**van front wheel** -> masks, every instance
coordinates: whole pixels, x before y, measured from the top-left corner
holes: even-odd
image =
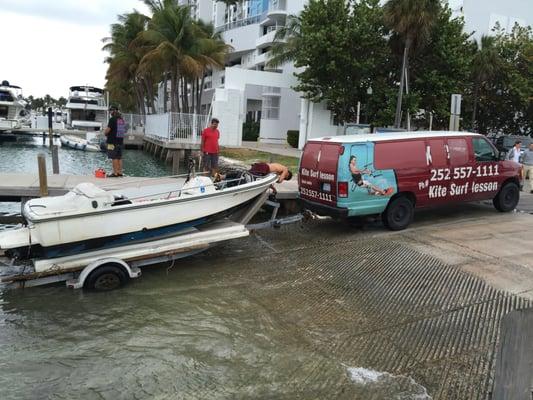
[[[501,212],[507,212],[511,211],[515,209],[519,201],[519,188],[516,184],[512,182],[508,182],[503,186],[493,200],[493,204],[496,209]]]
[[[390,202],[386,209],[382,214],[382,220],[384,225],[389,229],[394,231],[401,230],[405,229],[411,222],[413,218],[414,211],[414,207],[412,202],[406,197],[401,196],[394,199]]]

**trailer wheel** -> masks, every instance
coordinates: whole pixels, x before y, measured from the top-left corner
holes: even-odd
[[[382,220],[385,227],[394,231],[405,229],[412,221],[414,213],[414,207],[412,202],[404,196],[393,198],[385,210],[382,214]]]
[[[128,277],[122,267],[111,264],[104,264],[90,273],[85,282],[84,287],[89,290],[102,291],[108,291],[116,289],[126,284],[128,280]]]
[[[513,182],[508,182],[503,186],[493,200],[493,204],[496,209],[501,212],[508,212],[514,210],[519,201],[520,194],[518,185]]]

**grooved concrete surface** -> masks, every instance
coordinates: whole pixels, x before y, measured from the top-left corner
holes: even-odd
[[[364,228],[328,221],[312,222],[302,226],[262,231],[244,241],[229,243],[210,251],[195,259],[192,264],[209,262],[209,269],[221,286],[237,287],[242,296],[269,318],[275,319],[282,335],[317,356],[317,360],[333,360],[347,366],[355,366],[409,376],[426,388],[433,399],[487,399],[491,391],[501,317],[512,310],[530,307],[533,296],[533,216],[519,213],[501,214],[483,205],[462,205],[454,208],[417,213],[413,227],[405,231],[394,233],[386,231],[378,223],[369,223]],[[345,383],[326,376],[318,361],[307,372],[307,379],[291,381],[295,393],[304,393],[312,388],[330,398],[348,398]],[[234,260],[232,272],[218,264],[217,258]],[[368,392],[364,399],[388,398]]]

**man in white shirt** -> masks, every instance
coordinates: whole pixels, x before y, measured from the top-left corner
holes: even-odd
[[[529,185],[525,189],[529,189],[530,193],[533,193],[533,143],[530,143],[529,148],[525,150],[520,159],[521,164],[523,165],[524,171],[524,179],[528,181]]]
[[[521,141],[517,140],[514,145],[509,151],[506,158],[509,160],[515,161],[516,163],[520,163],[521,149],[520,151],[521,145]]]

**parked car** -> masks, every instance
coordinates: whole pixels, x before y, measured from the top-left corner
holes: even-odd
[[[528,149],[529,144],[533,142],[532,138],[528,136],[509,136],[501,136],[495,139],[494,143],[499,152],[503,152],[507,153],[514,146],[516,141],[519,140],[522,142],[521,145],[522,153],[527,147]]]
[[[455,202],[463,202],[492,199],[496,209],[505,212],[513,210],[519,201],[519,191],[521,166],[513,161],[500,160],[497,149],[483,135],[460,132],[418,132],[385,133],[381,134],[328,137],[310,140],[305,146],[300,160],[299,177],[300,198],[308,208],[320,214],[344,218],[363,215],[381,214],[384,225],[393,231],[406,228],[412,221],[415,208],[443,205]]]

